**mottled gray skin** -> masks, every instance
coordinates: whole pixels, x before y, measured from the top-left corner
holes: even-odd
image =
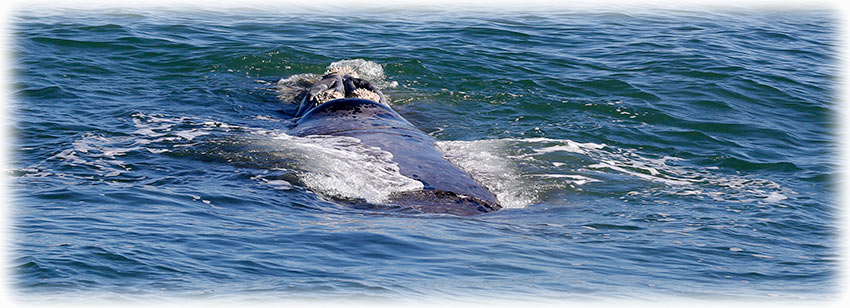
[[[359,139],[363,144],[380,148],[391,153],[402,175],[422,182],[425,190],[419,191],[396,193],[391,196],[391,203],[412,208],[429,213],[447,213],[459,215],[472,215],[490,212],[502,209],[495,196],[467,173],[443,158],[442,154],[435,146],[435,139],[417,129],[388,106],[379,102],[355,98],[343,98],[327,102],[302,112],[291,133],[297,136],[322,135],[348,136]],[[333,82],[324,86],[336,86]]]

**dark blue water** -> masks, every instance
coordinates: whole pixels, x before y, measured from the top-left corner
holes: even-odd
[[[834,12],[823,10],[692,9],[686,10],[604,8],[535,10],[365,9],[334,17],[334,10],[276,9],[21,9],[11,12],[12,152],[11,270],[15,297],[25,301],[194,299],[349,300],[582,300],[676,298],[787,300],[830,300],[838,296],[837,154],[838,22]],[[472,217],[412,213],[385,207],[351,206],[353,199],[379,205],[390,192],[410,189],[410,180],[391,170],[394,163],[380,151],[346,138],[300,138],[285,134],[295,106],[288,101],[330,66],[350,65],[384,89],[395,110],[437,140],[440,151],[496,194],[506,210]]]

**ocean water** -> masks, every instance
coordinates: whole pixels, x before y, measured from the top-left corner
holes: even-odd
[[[829,9],[635,8],[530,8],[511,10],[442,7],[346,9],[341,5],[321,8],[17,8],[10,13],[11,113],[10,220],[10,269],[14,298],[25,302],[203,300],[318,301],[592,301],[669,298],[820,302],[837,298],[839,285],[837,173],[838,77],[838,17]],[[290,101],[330,66],[349,65],[380,86],[395,109],[418,128],[436,138],[444,155],[497,195],[505,210],[471,217],[416,213],[381,204],[390,192],[417,189],[417,182],[400,175],[388,153],[342,137],[296,137],[286,134],[295,106]]]

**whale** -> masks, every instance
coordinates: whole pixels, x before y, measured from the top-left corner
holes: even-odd
[[[387,203],[426,213],[442,213],[466,216],[493,212],[502,209],[495,195],[466,172],[445,159],[435,144],[435,138],[421,131],[391,108],[382,92],[368,81],[358,78],[355,72],[349,70],[326,74],[323,79],[312,86],[299,105],[290,134],[301,137],[316,135],[343,136],[355,138],[365,145],[379,148],[392,154],[392,159],[398,166],[400,174],[422,183],[422,190],[391,193]]]

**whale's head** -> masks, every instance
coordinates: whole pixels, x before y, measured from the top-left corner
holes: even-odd
[[[355,70],[348,66],[336,66],[328,69],[323,76],[321,80],[315,83],[304,96],[298,108],[296,116],[301,116],[311,110],[321,105],[338,99],[347,98],[358,98],[373,101],[384,105],[389,106],[388,102],[380,89],[367,80],[359,78],[359,74]]]

